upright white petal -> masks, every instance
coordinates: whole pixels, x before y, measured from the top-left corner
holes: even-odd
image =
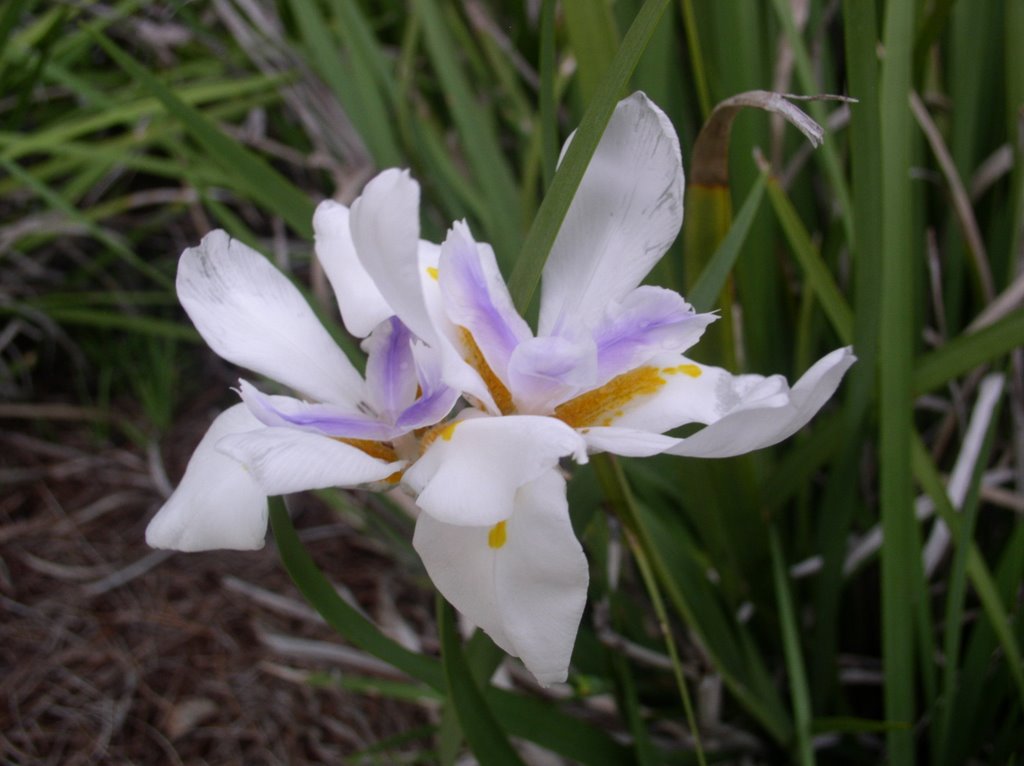
[[[464,526],[445,523],[424,512],[418,517],[413,543],[436,587],[463,615],[490,635],[498,646],[521,660],[542,685],[565,680],[579,623],[584,609],[589,576],[586,559],[569,522],[564,480],[556,470],[549,470],[517,490],[512,516],[495,526]]]
[[[592,327],[607,306],[636,287],[677,237],[683,218],[684,177],[678,140],[668,117],[642,93],[635,93],[618,104],[570,206],[544,268],[538,335],[554,334],[560,324],[581,322]]]
[[[199,246],[185,250],[179,262],[176,284],[179,299],[198,330],[211,348],[224,359],[262,374],[318,400],[354,406],[362,399],[363,381],[348,359],[319,322],[299,291],[265,258],[244,244],[217,230],[204,237]]]
[[[404,461],[378,459],[351,445],[329,437],[290,428],[268,427],[258,431],[225,436],[217,442],[217,449],[246,465],[265,493],[271,496],[321,488],[353,486],[385,480],[397,473],[405,466]]]
[[[348,208],[332,200],[325,200],[317,206],[313,220],[315,239],[315,252],[334,290],[342,320],[349,333],[360,338],[368,336],[377,325],[394,313],[357,256],[351,233]]]
[[[405,170],[389,169],[382,172],[367,184],[361,196],[352,204],[350,218],[351,234],[359,260],[394,313],[423,341],[430,342],[434,335],[423,296],[423,275],[420,269],[419,212],[420,186]]]
[[[406,472],[402,481],[418,494],[417,503],[421,509],[443,522],[474,526],[494,524],[511,516],[516,493],[520,487],[555,467],[562,457],[573,455],[578,462],[586,462],[585,443],[574,430],[554,418],[534,416],[514,416],[494,417],[465,417],[443,428],[420,458]]]
[[[262,429],[263,425],[251,415],[244,404],[236,404],[215,419],[195,450],[179,485],[148,525],[145,539],[151,547],[193,552],[216,549],[255,550],[263,547],[267,526],[267,496],[246,468],[236,460],[216,450],[215,444],[226,435]]]

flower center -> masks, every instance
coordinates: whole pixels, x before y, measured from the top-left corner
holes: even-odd
[[[575,429],[590,426],[610,426],[615,419],[623,414],[622,408],[635,397],[653,394],[667,382],[661,373],[668,371],[648,366],[644,366],[620,375],[598,388],[580,395],[556,407],[553,415]]]
[[[499,549],[504,546],[507,540],[507,530],[506,521],[500,521],[489,530],[488,537],[488,544],[491,549]]]

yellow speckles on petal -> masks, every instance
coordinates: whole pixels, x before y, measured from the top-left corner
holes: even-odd
[[[504,546],[507,540],[507,530],[506,521],[500,521],[491,528],[488,534],[488,544],[491,549],[499,549]]]
[[[439,271],[437,267],[430,266],[432,267],[427,267],[426,272],[433,280],[438,281],[439,277]]]
[[[562,404],[555,409],[554,416],[574,428],[597,425],[608,426],[617,418],[623,415],[623,407],[638,396],[652,395],[666,383],[659,369],[652,367],[641,367],[618,376],[599,388],[581,395]]]
[[[662,372],[667,375],[684,374],[693,378],[701,377],[702,371],[698,365],[694,364],[683,364],[675,367],[662,368]]]

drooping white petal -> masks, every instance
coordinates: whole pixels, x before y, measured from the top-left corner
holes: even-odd
[[[434,335],[423,297],[423,276],[420,269],[419,214],[420,186],[410,176],[407,170],[387,169],[371,180],[351,208],[350,219],[351,235],[360,261],[386,302],[407,327],[421,339],[429,343]]]
[[[474,242],[466,222],[456,222],[442,245],[439,265],[439,280],[446,313],[452,323],[469,331],[491,369],[505,385],[509,384],[507,370],[510,357],[518,345],[532,337],[531,329],[515,309],[492,250],[488,246]]]
[[[263,547],[267,526],[267,501],[265,493],[246,468],[236,460],[217,451],[215,444],[229,434],[242,433],[264,428],[262,424],[252,416],[243,404],[237,404],[222,413],[215,419],[192,455],[181,482],[146,528],[146,541],[149,546],[190,552],[218,549],[255,550]]]
[[[544,268],[538,335],[551,335],[563,324],[580,323],[592,327],[606,307],[636,287],[677,237],[682,221],[684,180],[678,139],[669,119],[642,93],[635,93],[618,104],[570,206]]]
[[[212,349],[224,359],[262,374],[318,400],[354,406],[363,398],[363,380],[318,320],[298,290],[269,261],[247,246],[218,230],[205,236],[199,246],[185,250],[179,262],[176,284],[179,299],[200,333]]]
[[[424,512],[418,517],[413,543],[436,587],[463,615],[490,635],[497,645],[513,656],[518,656],[542,685],[565,680],[578,627],[585,604],[589,576],[586,559],[569,522],[564,480],[556,470],[548,470],[518,490],[512,516],[496,526],[464,526],[445,523]]]
[[[456,525],[439,521],[427,513],[420,513],[417,517],[412,545],[419,555],[430,578],[439,592],[461,613],[490,636],[495,643],[508,654],[516,655],[515,649],[505,632],[495,591],[495,550],[488,545],[489,527]]]
[[[318,205],[314,214],[315,252],[334,290],[342,320],[349,333],[360,338],[368,336],[377,325],[394,313],[358,258],[352,238],[349,219],[350,212],[347,207],[332,200],[325,200]]]
[[[440,521],[473,526],[493,524],[508,518],[512,513],[515,494],[519,488],[557,465],[560,458],[571,455],[579,462],[586,462],[585,443],[574,430],[554,418],[534,416],[475,417],[463,415],[463,419],[446,426],[405,474],[402,481],[418,494],[417,505]]]
[[[670,454],[699,457],[729,457],[776,444],[792,435],[806,424],[834,393],[846,371],[856,360],[850,347],[835,350],[818,361],[802,376],[788,393],[788,401],[781,407],[776,404],[777,397],[769,397],[763,405],[753,401],[744,402],[707,427],[668,450]]]
[[[555,470],[547,472],[519,490],[513,515],[506,524],[504,545],[496,551],[494,577],[497,602],[506,634],[515,652],[542,685],[565,681],[580,620],[585,606],[589,574],[584,552],[573,531],[569,518],[564,478]]]
[[[353,446],[329,437],[288,428],[265,428],[254,432],[226,436],[217,442],[217,449],[245,464],[268,496],[277,495],[322,488],[352,486],[384,480],[404,468],[404,461],[391,461],[378,459]]]
[[[856,359],[848,346],[832,352],[815,363],[791,389],[782,376],[732,375],[720,368],[699,365],[681,356],[656,358],[664,384],[655,393],[640,397],[622,407],[611,428],[589,428],[584,435],[592,451],[603,450],[631,456],[649,455],[658,452],[698,457],[726,457],[741,454],[772,445],[788,437],[804,426],[834,393],[846,371]],[[706,427],[690,437],[680,439],[658,436],[663,432],[687,423],[706,423]]]

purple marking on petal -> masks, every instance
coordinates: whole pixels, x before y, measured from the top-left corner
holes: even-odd
[[[416,363],[417,377],[422,394],[419,399],[403,411],[396,421],[396,428],[403,433],[435,424],[444,418],[451,410],[459,398],[460,392],[443,384],[442,379],[442,368],[440,355],[431,348],[423,344],[417,343],[412,346]]]
[[[393,316],[378,325],[363,344],[363,348],[368,354],[366,377],[368,397],[383,420],[393,422],[396,416],[412,402],[416,394],[415,365],[411,348],[412,334],[402,321]]]
[[[289,427],[333,437],[386,441],[396,436],[394,427],[372,418],[325,404],[313,404],[285,396],[269,396],[261,392],[245,380],[240,380],[240,396],[251,412],[261,422],[270,427]]]
[[[446,387],[443,387],[424,395],[402,413],[396,421],[396,430],[401,433],[405,433],[437,423],[445,417],[452,409],[459,398],[460,394],[457,390]]]
[[[717,318],[712,314],[695,314],[693,308],[678,294],[670,290],[652,286],[641,286],[631,292],[619,302],[608,309],[603,320],[592,334],[598,350],[598,386],[618,375],[640,366],[658,354],[684,351],[698,341],[706,327]]]
[[[509,363],[509,378],[516,408],[522,413],[545,414],[551,412],[555,406],[579,393],[596,387],[597,361],[596,347],[589,338],[574,340],[564,337],[547,336],[530,339],[517,347]]]
[[[475,244],[465,223],[456,223],[443,244],[439,266],[439,280],[448,316],[453,323],[469,330],[492,370],[504,381],[509,358],[518,344],[532,337],[529,327],[516,311],[499,271],[493,254],[485,244]]]

